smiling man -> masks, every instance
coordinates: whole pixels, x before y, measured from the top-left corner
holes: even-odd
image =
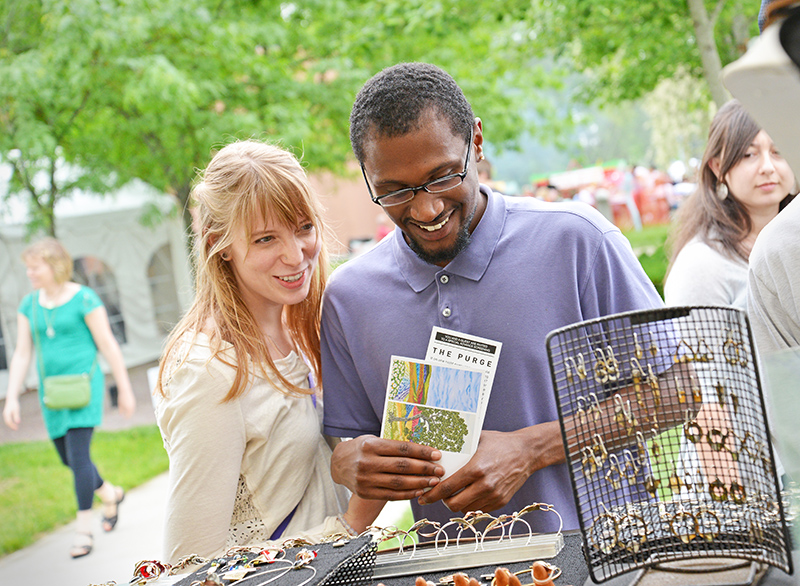
[[[618,312],[662,306],[661,300],[622,234],[591,207],[573,203],[558,204],[500,195],[479,184],[476,163],[483,158],[483,126],[455,81],[443,70],[429,64],[409,63],[387,68],[367,82],[357,96],[351,115],[351,141],[373,201],[384,209],[398,228],[369,252],[339,267],[330,280],[323,305],[322,326],[323,383],[325,390],[325,434],[354,438],[336,446],[332,462],[333,478],[363,498],[382,500],[412,499],[415,517],[442,522],[453,516],[452,511],[481,510],[495,514],[515,512],[534,502],[552,503],[564,518],[565,528],[578,528],[547,359],[545,337],[554,328]],[[411,443],[379,439],[391,355],[423,358],[433,325],[498,341],[503,344],[478,450],[465,466],[444,480],[436,449]],[[556,531],[559,526],[551,514],[529,519],[535,531]]]

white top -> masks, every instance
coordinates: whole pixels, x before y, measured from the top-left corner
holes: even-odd
[[[674,262],[664,286],[665,304],[669,306],[696,305],[717,305],[732,306],[745,311],[747,305],[747,261],[738,257],[734,258],[724,255],[695,236],[679,252]]]
[[[757,349],[763,355],[779,350],[800,346],[800,240],[797,235],[800,228],[800,198],[796,198],[761,231],[750,255],[749,296],[748,312]]]
[[[321,434],[322,403],[319,395],[315,406],[310,395],[296,396],[280,392],[272,381],[257,377],[247,393],[233,400],[222,403],[231,386],[236,370],[217,359],[210,360],[209,338],[204,334],[199,334],[190,349],[188,333],[182,344],[174,348],[164,374],[166,398],[157,397],[156,417],[170,461],[170,471],[165,538],[165,560],[174,564],[178,558],[193,553],[206,557],[218,555],[230,546],[265,542],[285,518],[298,506],[283,536],[294,535],[324,523],[327,516],[336,515],[346,509],[347,491],[332,481],[330,473],[330,449]],[[307,388],[310,369],[295,352],[275,362],[277,367],[292,384]],[[234,364],[232,348],[228,346],[228,356]]]

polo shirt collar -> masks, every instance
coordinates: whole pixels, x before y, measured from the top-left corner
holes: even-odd
[[[424,262],[410,248],[403,237],[402,230],[394,230],[392,246],[395,258],[401,273],[411,288],[416,292],[420,292],[429,286],[439,274],[446,273],[463,277],[477,282],[486,271],[503,229],[506,206],[503,196],[495,193],[485,185],[480,185],[481,192],[487,196],[487,204],[483,216],[473,232],[468,247],[444,268]]]

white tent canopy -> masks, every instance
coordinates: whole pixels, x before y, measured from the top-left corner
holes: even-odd
[[[88,266],[89,284],[94,287],[98,282],[118,339],[122,337],[121,347],[128,367],[150,362],[159,356],[166,333],[192,301],[193,292],[181,213],[173,213],[176,202],[136,179],[106,197],[80,191],[68,200],[59,201],[56,207],[56,230],[59,240],[66,246],[79,268]],[[21,299],[32,290],[19,255],[29,243],[25,238],[25,225],[27,221],[27,202],[23,196],[6,196],[0,215],[0,365],[0,397],[5,395],[8,367],[16,338],[17,310]],[[142,214],[154,205],[163,212],[163,219],[154,226],[146,226],[141,222]],[[7,193],[8,169],[0,165],[0,195]]]

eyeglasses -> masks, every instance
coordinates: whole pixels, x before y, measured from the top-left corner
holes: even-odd
[[[462,184],[468,172],[473,135],[473,130],[471,129],[463,172],[450,174],[416,187],[409,187],[376,196],[373,191],[369,181],[367,178],[363,162],[361,165],[361,170],[368,188],[369,194],[373,202],[384,207],[389,207],[398,205],[409,202],[413,199],[417,192],[423,190],[430,193],[440,193],[451,190]]]

